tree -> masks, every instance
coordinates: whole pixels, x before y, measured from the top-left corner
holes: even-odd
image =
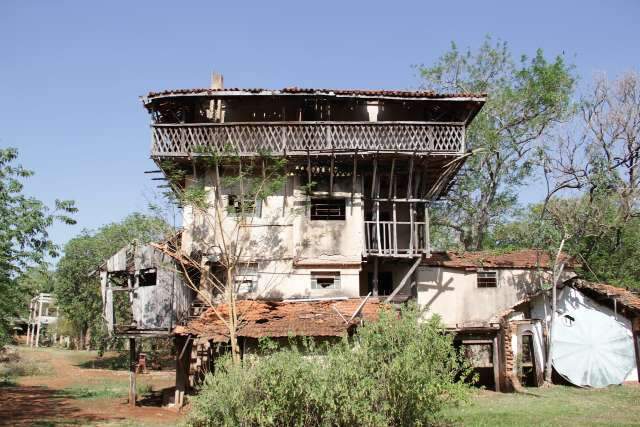
[[[41,201],[23,194],[23,181],[33,175],[33,172],[15,163],[18,157],[18,151],[13,148],[0,149],[0,346],[8,340],[9,323],[12,317],[18,316],[23,305],[24,295],[27,291],[19,286],[17,278],[30,267],[44,264],[47,256],[53,257],[57,256],[57,246],[49,239],[48,228],[57,221],[73,225],[74,221],[69,215],[77,211],[72,201],[55,200],[55,207],[52,211]]]
[[[230,149],[220,153],[201,146],[200,155],[193,162],[193,174],[187,175],[185,171],[169,161],[161,165],[170,182],[172,191],[166,195],[185,209],[190,220],[184,229],[193,243],[187,248],[180,248],[169,253],[177,260],[187,286],[194,290],[228,328],[233,363],[240,363],[240,348],[237,337],[237,332],[243,323],[245,313],[239,311],[237,303],[242,282],[235,279],[255,254],[255,250],[261,239],[254,234],[252,227],[257,209],[269,196],[281,191],[287,178],[285,171],[286,160],[263,153],[251,158],[243,158]],[[226,306],[225,314],[217,308],[222,301]],[[227,196],[227,206],[223,205],[222,195],[224,191]],[[262,238],[262,242],[269,242],[269,233]],[[235,193],[231,201],[230,189]],[[170,248],[162,247],[166,252]]]
[[[59,262],[56,277],[55,292],[60,309],[75,332],[79,348],[83,348],[86,342],[86,335],[90,330],[93,337],[102,337],[103,326],[101,317],[96,315],[102,311],[102,303],[100,293],[100,286],[98,278],[89,274],[94,271],[108,258],[124,246],[135,240],[142,244],[163,239],[173,229],[160,218],[135,213],[126,217],[123,221],[107,225],[94,232],[85,230],[78,236],[70,240],[64,247],[64,255]]]
[[[443,92],[488,93],[488,101],[472,123],[467,134],[468,147],[473,153],[459,174],[447,198],[434,212],[433,224],[454,231],[466,250],[479,250],[483,248],[487,234],[492,227],[503,222],[513,213],[517,203],[517,190],[532,174],[540,146],[540,138],[569,116],[571,109],[571,99],[575,78],[571,68],[560,55],[549,62],[539,49],[531,60],[523,55],[518,63],[514,60],[505,42],[493,42],[488,37],[477,51],[460,52],[455,44],[431,67],[419,66],[418,70],[425,88]]]

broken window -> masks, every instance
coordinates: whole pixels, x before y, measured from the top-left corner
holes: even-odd
[[[346,202],[345,198],[311,198],[311,213],[310,220],[345,220]]]
[[[139,274],[138,286],[142,287],[145,286],[152,286],[156,285],[157,279],[157,270],[154,268],[150,268],[152,269],[141,270]]]
[[[340,272],[311,272],[311,289],[340,289]]]
[[[228,195],[228,209],[231,214],[236,216],[255,217],[261,217],[261,200],[248,197],[247,198],[246,194],[243,200],[241,196],[233,195]]]
[[[236,288],[238,293],[246,293],[253,292],[257,289],[258,273],[258,267],[257,263],[243,263],[237,265],[236,269],[235,282]]]
[[[477,288],[493,288],[497,287],[497,271],[477,271]]]

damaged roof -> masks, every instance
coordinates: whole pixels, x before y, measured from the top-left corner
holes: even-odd
[[[289,88],[277,89],[249,88],[233,88],[211,89],[204,88],[184,89],[173,89],[154,92],[150,92],[145,96],[148,99],[177,96],[232,96],[255,95],[314,95],[344,97],[401,98],[424,99],[474,99],[480,101],[484,101],[487,95],[486,93],[439,93],[431,91],[390,90],[374,89],[331,89],[287,87]]]
[[[552,267],[553,260],[547,252],[541,250],[531,249],[527,249],[502,253],[489,251],[467,252],[433,252],[430,257],[423,260],[422,265],[474,270],[480,268],[504,268],[523,269],[546,268]],[[565,268],[574,268],[578,265],[574,259],[563,253],[562,258],[566,263]]]
[[[584,292],[589,295],[609,299],[615,299],[617,303],[640,316],[640,296],[627,289],[614,286],[609,284],[591,282],[581,279],[573,278],[564,283],[577,289]]]
[[[348,321],[357,310],[363,301],[359,298],[341,300],[297,301],[242,300],[237,302],[237,308],[240,325],[238,329],[238,336],[251,338],[301,336],[328,337],[337,337],[346,335],[355,323],[347,324],[344,319]],[[174,330],[175,335],[184,335],[191,334],[218,342],[226,342],[229,338],[229,331],[221,318],[228,319],[228,308],[226,304],[219,304],[214,307],[210,307],[197,318],[191,321],[185,326],[177,326]],[[369,298],[360,311],[362,320],[376,320],[380,309],[385,305],[376,298]]]

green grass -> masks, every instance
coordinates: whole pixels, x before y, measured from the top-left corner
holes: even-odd
[[[640,425],[638,410],[640,406],[640,386],[614,386],[604,389],[585,389],[563,386],[555,386],[551,388],[534,388],[528,389],[532,395],[480,392],[469,404],[465,404],[461,408],[451,409],[447,412],[448,417],[457,425],[474,426],[565,426],[569,425],[584,426],[623,426]]]
[[[102,399],[123,398],[128,395],[128,379],[127,382],[121,381],[103,381],[99,383],[81,386],[66,388],[62,390],[62,394],[66,397],[77,399]],[[153,387],[149,384],[138,384],[136,388],[137,390],[137,395],[142,397],[153,392]]]
[[[16,377],[50,375],[53,371],[52,366],[47,361],[36,357],[34,353],[17,352],[14,348],[10,347],[0,356],[0,384],[14,384]]]

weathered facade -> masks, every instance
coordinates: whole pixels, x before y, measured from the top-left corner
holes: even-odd
[[[225,185],[225,177],[241,175],[242,163],[254,165],[255,175],[265,174],[270,158],[286,159],[284,184],[281,189],[258,200],[242,233],[242,240],[248,243],[241,255],[243,290],[249,298],[296,298],[381,296],[406,297],[410,292],[407,286],[422,256],[430,254],[429,229],[429,204],[445,196],[453,178],[468,156],[465,141],[466,129],[485,101],[484,94],[441,94],[426,92],[371,90],[338,90],[290,88],[279,90],[247,89],[223,89],[219,77],[211,89],[177,90],[151,93],[142,100],[152,116],[152,157],[168,178],[175,169],[183,170],[183,180],[170,184],[186,189],[200,185],[206,192],[211,208],[205,213],[195,211],[188,206],[184,209],[182,247],[184,251],[215,259],[224,249],[221,239],[232,234],[239,221],[234,206],[246,197],[241,184]],[[394,270],[392,277],[378,274],[382,263]]]

